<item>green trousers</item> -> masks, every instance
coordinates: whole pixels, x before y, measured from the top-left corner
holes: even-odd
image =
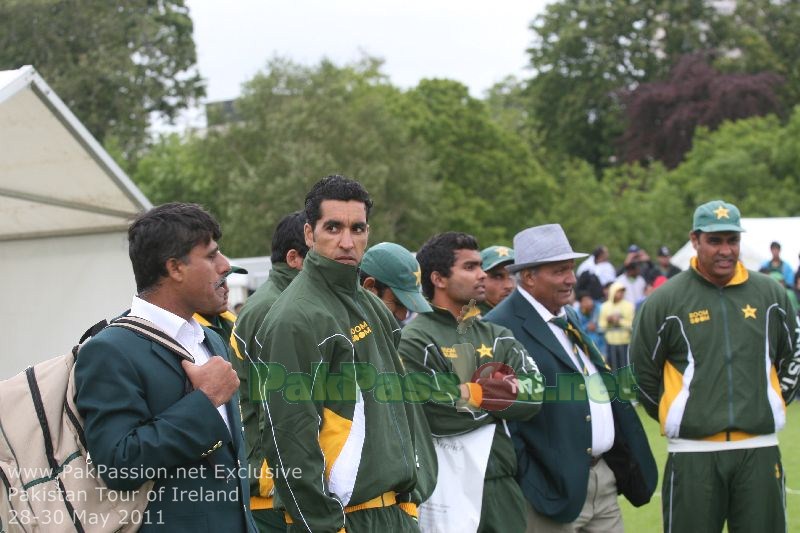
[[[518,483],[509,476],[485,480],[478,533],[521,533],[526,531],[527,511],[527,505]]]
[[[784,533],[786,528],[785,479],[778,446],[714,452],[674,452],[669,454],[662,483],[663,526],[665,532],[699,532],[708,533],[721,532],[726,521],[729,533],[759,532],[764,533]]]

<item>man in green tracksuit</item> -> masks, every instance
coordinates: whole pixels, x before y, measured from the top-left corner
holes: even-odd
[[[267,281],[249,297],[241,311],[230,339],[233,350],[232,364],[240,379],[240,408],[248,457],[250,478],[251,508],[257,526],[261,533],[287,531],[283,511],[274,508],[274,482],[268,474],[269,465],[264,456],[257,454],[264,426],[264,410],[256,410],[256,404],[250,401],[249,373],[256,356],[254,348],[256,335],[272,305],[301,270],[304,258],[308,250],[303,233],[305,214],[299,211],[285,216],[279,222],[273,234],[271,246],[271,269]]]
[[[275,488],[285,508],[289,531],[337,532],[418,531],[415,506],[409,501],[416,484],[416,460],[414,450],[413,413],[396,393],[395,383],[404,372],[396,347],[399,342],[399,326],[381,300],[359,285],[358,266],[367,244],[369,211],[373,203],[360,183],[335,174],[318,181],[306,197],[305,239],[310,248],[300,273],[273,305],[256,337],[260,360],[267,363],[263,381],[256,388],[267,395],[267,401],[257,407],[265,409],[265,424],[261,442],[269,464],[275,469]]]
[[[419,315],[403,329],[400,352],[409,372],[422,372],[433,376],[461,374],[461,382],[450,402],[428,402],[423,405],[433,435],[442,444],[453,438],[489,425],[496,427],[487,437],[491,440],[485,472],[472,473],[452,485],[464,488],[474,484],[475,479],[481,480],[483,485],[479,521],[471,525],[479,531],[518,532],[525,531],[526,511],[524,497],[514,477],[516,473],[516,456],[505,420],[526,420],[536,414],[541,406],[542,382],[535,363],[508,329],[477,319],[477,309],[468,305],[471,301],[483,298],[485,274],[481,268],[481,260],[476,239],[464,233],[448,232],[431,237],[418,251],[417,258],[421,266],[423,291],[433,305],[433,311]],[[438,484],[445,483],[442,464],[440,460]]]
[[[504,246],[494,245],[481,250],[481,268],[486,274],[484,299],[478,301],[478,307],[483,317],[512,292],[515,287],[515,281],[513,276],[505,267],[515,261],[514,249]]]
[[[745,269],[739,259],[741,225],[739,210],[733,205],[716,199],[696,208],[690,239],[698,255],[692,259],[690,269],[673,277],[646,299],[635,320],[630,353],[639,388],[639,398],[649,415],[660,422],[663,435],[667,437],[669,454],[662,486],[664,531],[721,531],[726,520],[731,533],[755,531],[782,532],[786,529],[785,482],[776,433],[785,425],[785,406],[797,391],[800,372],[800,350],[798,343],[799,326],[794,308],[781,288],[766,276]]]

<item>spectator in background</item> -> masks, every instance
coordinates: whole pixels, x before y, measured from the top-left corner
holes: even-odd
[[[781,246],[777,241],[773,241],[770,245],[770,249],[772,256],[772,258],[761,265],[761,271],[765,269],[769,272],[777,272],[781,273],[786,286],[790,287],[794,286],[795,275],[791,267],[787,262],[782,260],[780,256]]]
[[[625,289],[625,299],[630,302],[635,306],[645,297],[645,293],[646,283],[645,278],[642,274],[643,270],[648,270],[649,256],[634,243],[628,248],[628,252],[622,269],[622,273],[616,278],[616,282],[621,283]]]
[[[652,273],[650,281],[652,283],[658,275],[662,275],[669,279],[682,271],[671,263],[671,254],[668,247],[663,245],[659,247],[657,254],[657,261],[650,273]]]
[[[586,270],[595,274],[602,288],[616,280],[617,274],[613,265],[609,260],[609,253],[607,247],[602,245],[597,247],[587,259],[580,264],[575,274],[578,279]]]
[[[579,325],[582,330],[586,332],[588,337],[593,341],[597,348],[602,353],[606,353],[606,344],[603,332],[599,325],[600,303],[595,300],[589,292],[577,292],[576,297],[577,301],[576,306]]]
[[[515,286],[515,280],[505,267],[514,262],[514,249],[503,246],[491,246],[481,251],[481,267],[486,274],[485,285],[485,299],[477,304],[483,316],[487,313],[512,292]]]
[[[629,365],[627,356],[635,310],[634,305],[630,302],[624,299],[626,289],[621,283],[615,282],[610,286],[608,299],[600,306],[599,326],[605,333],[608,359],[613,371]]]

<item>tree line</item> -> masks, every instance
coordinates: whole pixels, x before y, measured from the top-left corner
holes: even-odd
[[[273,58],[244,86],[229,115],[215,117],[211,108],[207,130],[149,139],[150,120],[159,115],[169,118],[204,96],[191,34],[191,14],[182,0],[135,0],[120,3],[68,0],[29,2],[11,0],[0,5],[0,69],[33,64],[155,204],[176,199],[204,204],[220,219],[225,230],[223,249],[232,257],[267,254],[272,230],[283,213],[302,208],[303,193],[324,174],[343,173],[363,181],[375,200],[371,241],[392,240],[415,250],[433,232],[453,229],[474,233],[482,245],[509,243],[516,230],[539,223],[561,222],[577,249],[590,250],[602,242],[618,260],[632,241],[652,251],[663,243],[675,249],[686,240],[693,207],[716,196],[738,204],[746,216],[796,216],[800,176],[798,144],[800,84],[797,25],[800,20],[800,0],[725,3],[695,0],[679,2],[562,0],[551,4],[531,22],[530,79],[507,78],[478,99],[458,80],[426,79],[407,91],[394,86],[374,56],[340,66],[327,60],[304,66],[286,58]]]

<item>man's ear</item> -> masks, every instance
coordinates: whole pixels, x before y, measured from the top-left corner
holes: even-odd
[[[430,279],[433,284],[435,288],[444,289],[447,285],[447,278],[442,275],[437,271],[433,271],[430,276]]]
[[[302,270],[303,258],[296,249],[290,249],[287,253],[285,259],[286,264],[290,267],[296,270]]]
[[[304,223],[304,236],[306,245],[311,249],[313,249],[314,240],[313,235],[313,227],[308,223]]]
[[[699,234],[695,232],[690,232],[689,236],[693,247],[696,251],[698,249],[699,243]]]
[[[166,272],[168,277],[177,281],[183,281],[184,277],[184,268],[186,264],[182,261],[176,258],[171,258],[166,261],[165,266]]]
[[[362,284],[363,287],[367,290],[377,295],[378,291],[375,287],[375,281],[376,281],[374,277],[368,276],[370,277],[365,278]]]

